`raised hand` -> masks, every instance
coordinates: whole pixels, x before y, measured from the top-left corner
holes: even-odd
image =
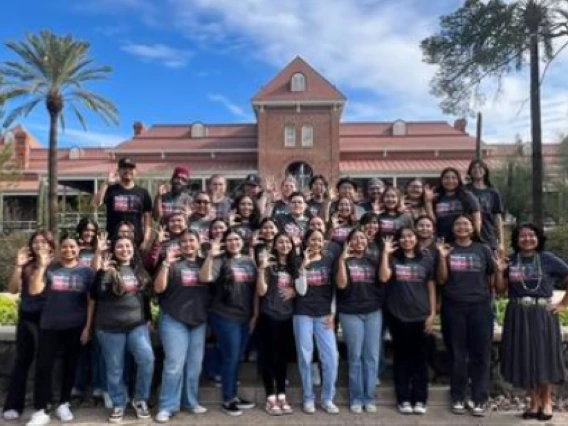
[[[441,238],[436,241],[436,248],[440,256],[440,257],[445,258],[443,259],[448,258],[448,257],[453,249],[450,244],[445,243],[445,242],[444,238]]]
[[[332,214],[330,220],[331,218],[331,225],[334,230],[340,226],[339,217],[337,212],[336,212]]]
[[[346,241],[343,245],[343,249],[342,252],[340,256],[343,259],[341,260],[346,260],[354,256],[350,246],[349,242]]]
[[[169,234],[167,231],[166,226],[162,225],[160,225],[155,231],[157,235],[157,241],[160,243],[162,243],[168,240],[169,240]]]
[[[50,263],[52,259],[51,250],[48,248],[42,248],[38,250],[37,256],[37,260],[40,267],[46,268]]]
[[[259,230],[256,230],[252,233],[250,246],[253,247],[254,247],[259,244]]]
[[[386,254],[390,255],[397,251],[398,250],[398,246],[393,237],[391,236],[387,236],[383,238],[383,250]]]
[[[499,256],[496,258],[492,258],[495,268],[498,272],[502,272],[506,270],[509,265],[509,258],[505,256]]]
[[[273,175],[272,175],[265,177],[265,189],[266,193],[272,196],[274,196],[276,192],[276,184],[275,179]]]
[[[330,201],[331,200],[336,200],[337,198],[337,191],[334,187],[330,187],[328,191]]]
[[[106,232],[101,232],[97,237],[96,246],[96,250],[100,253],[108,251],[109,245],[108,237],[108,233]]]
[[[166,252],[165,261],[170,265],[179,260],[179,251],[174,247],[167,247]]]
[[[116,267],[116,263],[112,258],[111,254],[107,252],[102,259],[101,270],[106,271],[104,272],[111,270],[109,269],[114,268]]]
[[[31,260],[30,251],[28,247],[23,247],[18,250],[16,256],[15,262],[15,266],[19,267],[23,267],[24,266]]]
[[[435,198],[436,196],[433,189],[429,186],[431,185],[426,184],[425,186],[424,184],[424,198],[426,202],[432,202]]]
[[[379,215],[384,212],[384,210],[380,200],[375,200],[372,205],[373,212],[378,215]]]
[[[231,212],[229,216],[229,225],[232,226],[236,224],[239,224],[241,221],[242,220],[240,215],[239,214],[235,212]]]
[[[261,269],[265,269],[270,266],[269,257],[269,253],[266,251],[268,250],[262,250],[259,255],[259,263],[258,268]]]
[[[296,296],[296,292],[294,288],[292,287],[283,287],[278,289],[278,291],[280,295],[284,301],[287,301],[294,298]]]
[[[402,213],[408,212],[409,211],[411,206],[411,202],[406,195],[402,195],[399,204],[398,211]]]
[[[222,245],[221,241],[217,240],[213,240],[212,242],[211,240],[211,246],[208,254],[209,254],[210,257],[215,257],[219,256],[224,253],[222,250]]]
[[[313,252],[309,247],[303,252],[303,256],[302,267],[306,268],[307,267],[311,264],[313,256],[314,256]]]
[[[115,169],[110,169],[107,175],[107,182],[110,186],[111,185],[115,184],[118,180],[118,171]]]
[[[158,193],[162,196],[166,195],[169,191],[169,185],[165,184],[162,184],[159,186]]]

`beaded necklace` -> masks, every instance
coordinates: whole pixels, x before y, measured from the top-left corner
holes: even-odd
[[[520,279],[521,285],[525,291],[530,292],[536,293],[539,289],[542,283],[542,276],[543,278],[541,261],[539,253],[535,253],[533,261],[531,265],[536,267],[537,275],[537,285],[533,288],[528,287],[525,281],[525,273],[526,267],[522,263],[519,255],[517,255],[517,266],[520,272]]]

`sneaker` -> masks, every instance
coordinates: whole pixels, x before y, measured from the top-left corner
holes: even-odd
[[[303,409],[304,413],[309,414],[314,414],[316,411],[315,405],[313,401],[303,402]]]
[[[350,411],[355,414],[361,414],[362,412],[362,406],[359,404],[354,404],[350,406]]]
[[[414,411],[410,402],[403,402],[397,406],[399,413],[406,415],[411,414],[413,414]]]
[[[63,422],[68,422],[73,421],[74,417],[70,409],[69,403],[63,403],[58,406],[55,413],[58,418]]]
[[[266,413],[272,416],[278,416],[282,415],[282,410],[277,402],[276,396],[274,395],[270,395],[266,400],[265,409]]]
[[[4,411],[2,416],[4,420],[8,420],[9,421],[18,419],[20,415],[17,410],[11,409],[10,410]]]
[[[149,419],[151,416],[146,401],[134,401],[133,399],[132,403],[132,407],[134,408],[136,415],[138,419]]]
[[[471,412],[472,415],[478,417],[483,417],[487,416],[487,408],[486,404],[475,404]]]
[[[158,423],[168,423],[171,417],[172,416],[170,412],[166,410],[160,410],[157,414],[155,418],[155,421]]]
[[[370,403],[364,405],[364,410],[368,413],[375,413],[377,412],[377,408],[376,404],[372,403]]]
[[[110,423],[121,423],[124,417],[124,408],[122,407],[114,407],[111,412],[109,416],[108,421]]]
[[[313,387],[314,386],[318,387],[321,386],[321,376],[318,364],[316,363],[312,363],[311,366],[311,371]]]
[[[237,405],[236,401],[230,401],[232,402],[222,404],[222,409],[224,413],[230,416],[237,417],[235,416],[240,416],[244,413],[243,412]]]
[[[421,415],[422,415],[426,414],[427,410],[427,408],[425,404],[420,402],[417,402],[414,407],[414,414]]]
[[[454,414],[458,415],[462,415],[466,413],[466,409],[464,403],[461,401],[457,401],[455,402],[454,402],[451,408],[451,412]]]
[[[51,419],[49,415],[47,414],[46,414],[45,410],[39,410],[35,412],[34,412],[30,420],[26,424],[26,426],[41,426],[49,424]]]
[[[208,409],[200,405],[196,405],[195,407],[189,409],[188,411],[193,414],[200,415],[207,413]]]
[[[332,401],[328,401],[323,403],[322,404],[322,408],[327,414],[331,414],[334,415],[339,414],[339,409]]]
[[[293,409],[287,401],[285,394],[279,394],[277,398],[277,400],[282,412],[283,415],[291,414],[293,413]]]
[[[251,409],[255,407],[255,403],[240,397],[236,397],[235,400],[235,402],[237,406],[240,410]]]

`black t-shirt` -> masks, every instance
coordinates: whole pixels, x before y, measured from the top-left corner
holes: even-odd
[[[334,291],[332,283],[332,276],[334,260],[334,256],[332,252],[324,252],[321,260],[313,262],[309,265],[305,272],[306,276],[307,290],[306,294],[302,296],[298,294],[296,298],[294,313],[298,315],[306,315],[312,317],[322,317],[330,314]]]
[[[161,197],[161,203],[162,215],[161,219],[164,224],[170,215],[176,211],[180,210],[184,211],[191,206],[192,198],[186,191],[174,192],[170,191]]]
[[[380,233],[382,237],[387,236],[394,236],[399,229],[403,227],[407,227],[412,226],[413,222],[412,218],[409,214],[405,213],[398,213],[392,214],[384,212],[379,215],[380,227]]]
[[[286,214],[290,213],[289,207],[287,203],[282,200],[276,200],[273,205],[271,217],[276,219],[279,215]]]
[[[21,291],[19,308],[20,312],[31,313],[36,313],[41,312],[45,303],[45,292],[35,295],[31,295],[29,292],[29,288],[32,276],[35,269],[31,262],[22,268],[21,277]]]
[[[87,307],[88,295],[94,280],[94,272],[91,268],[78,265],[72,268],[65,267],[58,263],[53,263],[46,271],[44,278],[46,283],[44,291],[46,298],[45,305],[42,313],[41,324],[41,329],[67,329],[85,326],[87,316]]]
[[[568,265],[561,259],[549,252],[542,252],[537,255],[528,257],[523,257],[519,255],[514,255],[510,257],[511,263],[505,273],[509,284],[508,291],[509,297],[513,298],[518,297],[540,297],[547,298],[552,297],[554,289],[554,285],[557,280],[564,280],[568,274]]]
[[[346,264],[348,283],[346,288],[337,290],[337,311],[341,313],[350,314],[367,314],[379,310],[382,306],[384,299],[384,285],[379,282],[377,275],[378,260],[369,256],[361,258],[350,258],[346,260]]]
[[[312,199],[310,199],[307,203],[307,208],[311,215],[313,216],[322,217],[324,216],[324,212],[322,211],[325,201],[319,201]]]
[[[90,247],[86,247],[81,249],[80,250],[78,258],[79,263],[81,266],[92,267],[92,263],[95,256],[95,250]]]
[[[215,210],[215,217],[225,219],[223,220],[228,220],[233,202],[231,198],[225,196],[221,201],[217,202],[211,202],[211,208]]]
[[[247,256],[242,256],[238,258],[219,258],[215,260],[213,267],[213,271],[214,293],[211,311],[221,316],[234,321],[243,322],[249,321],[252,317],[253,313],[253,306],[256,289],[256,284],[257,270],[253,260]]]
[[[498,191],[494,188],[478,189],[472,185],[468,185],[468,189],[478,200],[482,217],[482,225],[480,237],[481,241],[489,245],[492,249],[496,249],[498,245],[498,237],[495,227],[496,222],[495,219],[497,215],[501,215],[504,211],[502,200]]]
[[[199,281],[199,271],[203,263],[203,259],[199,258],[195,260],[182,259],[172,264],[169,271],[167,287],[165,291],[159,295],[159,299],[160,305],[164,312],[179,321],[191,327],[199,326],[205,322],[207,318],[207,311],[210,300],[210,295],[209,286]]]
[[[253,223],[249,222],[240,222],[232,227],[243,239],[244,243],[243,250],[243,254],[248,254],[253,234],[257,229]]]
[[[359,204],[355,204],[355,216],[358,221],[364,213],[366,213],[365,209]],[[335,201],[330,204],[330,209],[329,214],[331,215],[337,212],[338,205],[338,201]]]
[[[290,273],[283,266],[272,265],[264,270],[267,287],[267,293],[261,298],[260,311],[271,318],[277,320],[285,320],[292,317],[294,305],[293,299],[284,300],[280,292],[281,289],[288,288],[294,288],[294,279]]]
[[[307,229],[308,225],[309,218],[307,216],[303,216],[300,218],[296,218],[290,214],[279,214],[276,218],[277,225],[279,229],[287,234],[292,238],[297,238],[302,239]]]
[[[138,243],[142,242],[144,237],[143,228],[143,215],[152,211],[152,201],[147,190],[139,186],[135,186],[129,190],[119,184],[109,185],[104,200],[106,207],[106,215],[107,223],[106,228],[109,235],[113,236],[117,229],[117,225],[122,221],[127,221],[133,224],[135,229],[135,238]]]
[[[428,288],[428,282],[434,280],[434,264],[432,256],[425,254],[417,258],[405,258],[403,259],[393,258],[390,264],[392,272],[392,276],[387,285],[387,293],[386,304],[387,308],[391,314],[401,321],[406,322],[416,322],[425,320],[429,315],[431,311]]]
[[[193,230],[193,231],[197,232],[200,238],[200,242],[205,242],[209,240],[209,228],[211,223],[211,219],[207,217],[198,217],[197,215],[193,215],[188,219],[189,225],[189,229]]]
[[[434,202],[434,211],[436,218],[436,228],[438,237],[444,238],[448,241],[453,241],[452,224],[456,217],[463,213],[469,214],[480,211],[479,201],[468,191],[464,191],[464,195],[462,199],[454,195],[450,196],[444,194],[439,196]]]
[[[144,324],[146,320],[145,315],[144,300],[141,283],[136,276],[135,271],[129,266],[120,266],[118,273],[124,284],[124,293],[119,295],[113,291],[112,271],[99,271],[96,276],[95,283],[91,290],[91,296],[96,302],[94,321],[95,328],[106,332],[121,333],[125,333],[140,325]]]
[[[346,240],[349,234],[353,229],[356,225],[348,224],[342,224],[332,230],[330,240],[340,245],[342,245]]]
[[[447,260],[448,264],[448,281],[443,287],[443,295],[445,300],[450,300],[456,302],[477,302],[489,300],[490,296],[489,281],[489,276],[494,273],[494,268],[491,251],[488,246],[482,243],[472,242],[470,246],[466,247],[462,247],[454,243],[453,248]]]

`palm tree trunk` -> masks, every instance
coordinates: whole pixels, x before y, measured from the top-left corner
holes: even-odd
[[[542,146],[541,112],[540,87],[539,50],[537,30],[535,30],[531,36],[530,47],[530,99],[531,121],[532,145],[532,176],[533,222],[539,226],[543,226],[543,169]]]
[[[60,112],[49,110],[50,120],[49,143],[48,174],[48,229],[56,236],[58,228],[57,217],[58,205],[57,201],[58,177],[58,154],[57,150],[58,142],[58,128],[57,128]]]

